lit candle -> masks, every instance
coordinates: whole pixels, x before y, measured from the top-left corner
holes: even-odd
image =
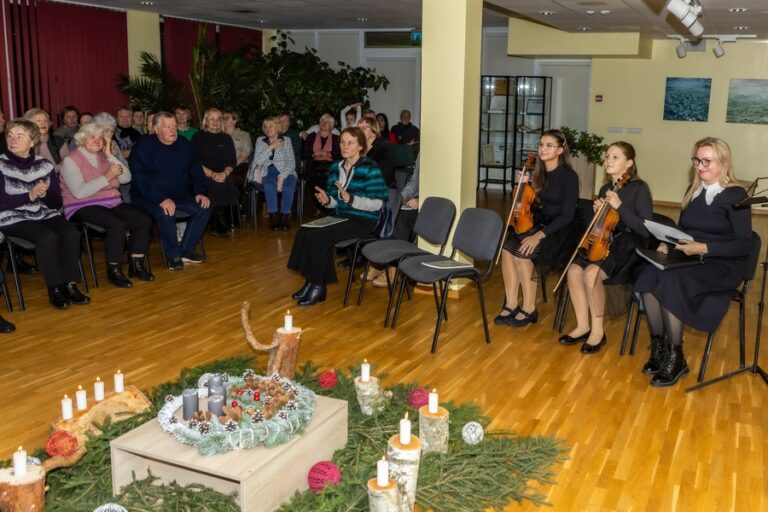
[[[124,374],[122,374],[120,370],[116,370],[118,371],[114,375],[114,390],[116,393],[120,393],[124,391]]]
[[[94,385],[94,397],[97,402],[104,400],[105,394],[105,389],[104,382],[101,381],[98,376]]]
[[[292,331],[293,329],[293,317],[290,313],[290,310],[287,310],[286,314],[284,318],[284,330],[287,331]]]
[[[365,358],[361,366],[361,381],[364,382],[369,382],[370,380],[370,365]]]
[[[63,420],[69,420],[73,418],[73,404],[71,399],[65,393],[63,400],[61,401],[62,417]]]
[[[27,454],[20,445],[18,449],[13,455],[13,472],[15,477],[21,477],[27,474]]]
[[[399,438],[400,444],[405,445],[410,444],[411,432],[411,423],[408,417],[408,412],[406,412],[404,418],[400,420],[400,425]]]
[[[428,412],[431,414],[438,414],[438,394],[434,388],[430,394],[429,392],[428,403]]]
[[[389,483],[389,465],[387,460],[385,456],[382,456],[381,460],[377,461],[377,486],[382,487],[387,487]]]
[[[85,410],[87,407],[87,392],[79,384],[76,394],[76,402],[77,410]]]

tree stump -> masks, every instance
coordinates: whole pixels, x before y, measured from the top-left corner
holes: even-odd
[[[387,456],[390,478],[396,482],[399,492],[400,510],[404,512],[412,512],[414,508],[421,452],[421,440],[416,436],[411,435],[411,442],[407,445],[400,444],[399,435],[395,434],[388,440]]]
[[[382,392],[379,381],[376,377],[371,376],[368,382],[363,382],[359,376],[354,378],[354,384],[359,405],[362,413],[370,416],[375,412],[379,412],[383,410],[388,402],[391,395],[388,397],[387,393]]]
[[[296,327],[287,332],[283,327],[276,329],[271,345],[263,345],[254,336],[249,322],[250,302],[243,302],[241,309],[241,322],[247,342],[252,349],[258,352],[269,352],[267,374],[277,373],[286,378],[293,379],[295,374],[296,365],[302,330]]]
[[[400,512],[400,502],[397,484],[395,481],[390,479],[386,487],[378,487],[376,477],[368,480],[369,512]]]
[[[449,431],[449,413],[444,407],[438,407],[437,413],[433,414],[428,412],[428,406],[422,406],[419,410],[419,437],[422,442],[422,448],[424,453],[432,452],[443,453],[447,453],[448,449]]]
[[[38,512],[43,510],[45,498],[45,471],[41,466],[29,465],[27,472],[23,477],[14,477],[12,468],[0,469],[0,510],[7,512]]]

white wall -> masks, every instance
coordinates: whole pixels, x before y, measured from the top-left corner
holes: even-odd
[[[555,128],[563,126],[583,131],[588,129],[589,113],[589,104],[591,69],[591,60],[539,60],[537,64],[536,75],[553,76],[552,113],[551,126]]]

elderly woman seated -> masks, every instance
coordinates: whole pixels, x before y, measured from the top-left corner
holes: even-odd
[[[129,288],[133,283],[123,274],[121,264],[126,247],[126,233],[130,234],[127,244],[131,258],[128,276],[151,282],[155,278],[144,266],[143,262],[148,246],[152,223],[149,216],[128,204],[124,203],[120,193],[120,185],[131,181],[130,170],[116,158],[112,151],[113,140],[105,136],[103,127],[93,124],[86,124],[74,135],[78,147],[63,161],[61,175],[61,190],[66,218],[77,222],[94,224],[106,230],[105,247],[108,280],[117,287]]]
[[[60,172],[60,167],[62,160],[66,157],[69,152],[66,140],[61,136],[51,133],[51,120],[49,114],[43,110],[38,108],[34,108],[26,111],[23,118],[36,124],[38,128],[40,141],[35,148],[35,152],[52,162],[57,173]]]
[[[342,160],[331,165],[326,188],[315,187],[315,197],[320,204],[331,210],[334,216],[341,218],[342,222],[322,227],[302,227],[297,231],[287,267],[301,273],[306,279],[304,286],[292,296],[301,305],[313,305],[326,299],[326,284],[337,280],[333,255],[334,244],[343,240],[371,235],[376,225],[379,210],[389,193],[377,164],[365,156],[367,147],[366,137],[360,128],[352,127],[342,130],[340,141]]]
[[[280,124],[278,117],[267,117],[262,124],[262,129],[265,135],[257,140],[253,159],[249,173],[250,180],[258,183],[262,183],[270,219],[270,223],[273,230],[282,229],[288,229],[294,193],[297,181],[293,148],[290,138],[279,135]],[[282,197],[278,209],[278,195],[282,191]]]
[[[339,145],[339,136],[334,133],[335,119],[328,113],[321,115],[319,122],[319,128],[317,132],[308,134],[303,144],[301,157],[305,164],[304,178],[311,187],[324,187],[329,168],[332,162],[339,160],[340,156]]]
[[[35,155],[32,149],[39,141],[39,133],[36,125],[28,120],[19,119],[8,122],[6,136],[9,149],[0,156],[0,229],[5,235],[24,239],[36,244],[35,253],[48,289],[50,302],[55,308],[62,309],[74,304],[87,304],[91,299],[80,292],[75,283],[79,278],[80,234],[75,226],[67,221],[56,209],[61,200],[60,192],[55,180],[53,164],[45,158]]]

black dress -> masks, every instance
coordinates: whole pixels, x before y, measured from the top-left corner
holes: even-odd
[[[202,165],[216,172],[222,172],[227,167],[235,168],[237,159],[233,138],[225,132],[213,133],[200,130],[192,138],[192,143]],[[211,207],[216,208],[229,206],[235,204],[239,197],[234,177],[230,174],[222,184],[206,177],[208,196],[211,202]]]
[[[635,285],[635,291],[652,293],[662,305],[685,324],[702,331],[713,332],[722,320],[730,304],[732,292],[743,280],[745,259],[751,249],[751,213],[749,209],[733,209],[732,204],[746,198],[746,191],[738,185],[726,188],[716,195],[710,205],[706,204],[704,190],[681,211],[679,228],[694,237],[694,241],[707,243],[708,253],[704,257],[704,264],[661,271],[649,264],[645,266]]]

